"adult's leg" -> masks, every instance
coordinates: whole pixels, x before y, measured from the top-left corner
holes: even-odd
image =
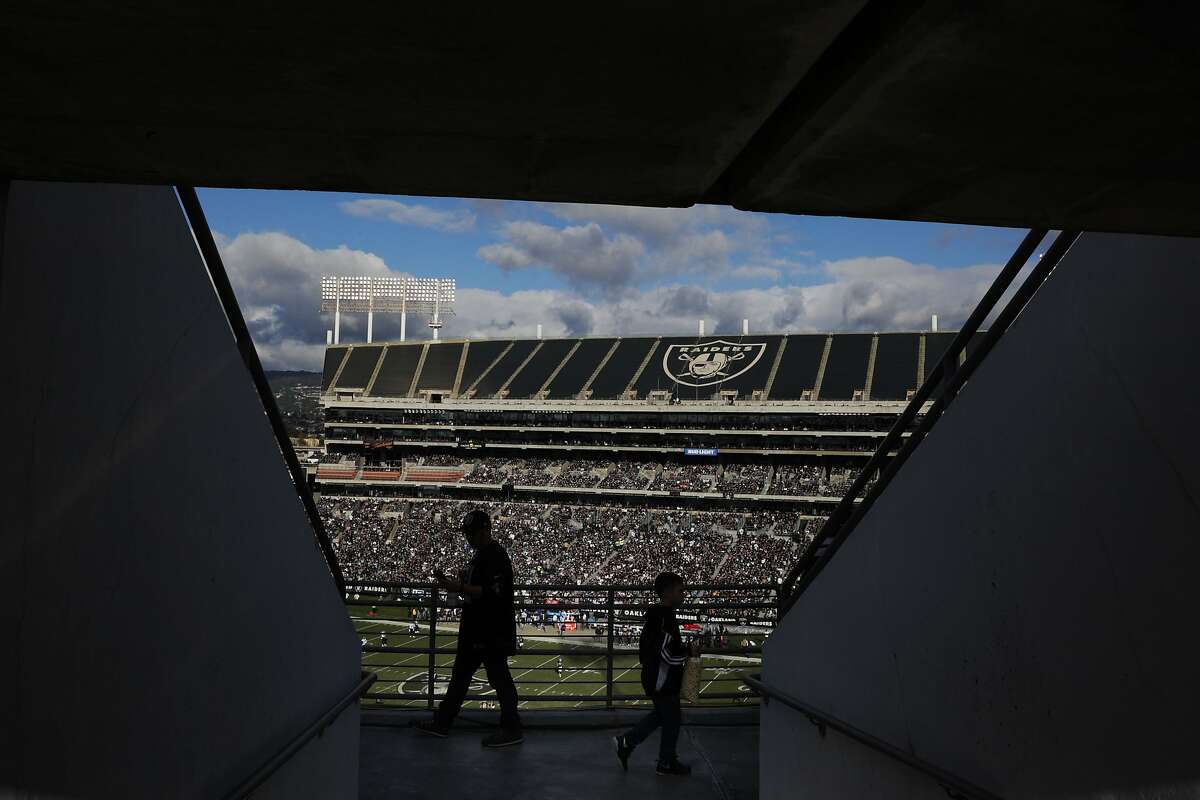
[[[660,740],[659,763],[669,763],[677,758],[676,748],[681,722],[680,697],[676,695],[658,696],[654,698],[655,707],[659,715],[662,727]]]
[[[449,727],[460,709],[470,684],[471,679],[479,665],[481,661],[481,653],[470,648],[459,648],[456,654],[451,677],[446,694],[436,711],[435,716],[437,720],[441,725]]]
[[[507,663],[507,656],[501,652],[491,652],[483,660],[489,683],[495,689],[501,710],[500,722],[503,729],[508,730],[521,730],[521,723],[517,708],[517,694],[514,681]]]
[[[623,738],[627,745],[632,746],[637,746],[649,736],[660,724],[660,714],[656,702],[654,707],[625,734]]]

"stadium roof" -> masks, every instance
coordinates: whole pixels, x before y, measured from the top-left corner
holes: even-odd
[[[1200,164],[1193,155],[1200,119],[1193,111],[1200,73],[1191,7],[1139,3],[911,2],[643,2],[628,4],[433,4],[319,5],[103,4],[66,0],[44,8],[15,3],[0,9],[0,97],[0,175],[19,178],[286,188],[679,206],[709,201],[751,210],[1144,232],[1200,234]]]

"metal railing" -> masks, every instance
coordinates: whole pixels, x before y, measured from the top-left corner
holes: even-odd
[[[1078,232],[1061,231],[1038,261],[981,338],[966,352],[967,345],[997,305],[1047,234],[1046,229],[1029,231],[903,412],[853,482],[812,542],[784,581],[780,609],[781,617],[789,610],[854,529],[956,396],[958,392],[1078,237]],[[877,471],[880,476],[860,502],[860,497]],[[913,430],[913,425],[926,403],[932,400]]]
[[[328,709],[290,740],[253,773],[223,796],[229,800],[246,797],[266,781],[306,744],[315,737],[322,735],[325,729],[334,722],[343,711],[358,698],[364,695],[366,691],[376,679],[376,674],[364,671],[361,675],[359,682]]]
[[[748,674],[742,679],[767,702],[777,700],[786,706],[803,714],[816,726],[823,738],[827,729],[832,729],[870,748],[925,774],[942,786],[951,797],[969,800],[1002,800],[999,796],[868,733],[857,728],[792,696],[783,690],[763,682],[759,674]]]
[[[636,585],[517,584],[514,588],[514,612],[530,621],[520,629],[521,637],[542,646],[518,648],[515,657],[543,657],[542,664],[516,663],[512,665],[520,703],[568,703],[607,708],[646,702],[640,686],[637,640],[642,615],[652,600],[652,587]],[[379,671],[378,690],[362,696],[365,701],[389,701],[432,708],[439,699],[439,669],[447,672],[456,647],[439,645],[439,637],[457,636],[455,615],[462,605],[433,584],[421,582],[348,582],[345,603],[351,608],[410,609],[408,616],[393,617],[352,615],[360,635],[414,637],[405,626],[417,624],[416,640],[425,644],[363,645],[364,668]],[[773,629],[778,607],[778,586],[767,584],[689,584],[687,601],[675,609],[681,628],[690,624],[701,627],[700,631],[683,630],[685,638],[700,638],[701,656],[710,676],[703,681],[700,702],[710,704],[753,702],[754,694],[741,682],[741,671],[759,667],[762,640]],[[548,662],[559,657],[588,657],[586,667],[564,667],[561,673],[543,679],[540,674],[559,671]],[[377,653],[402,657],[393,663],[367,662]],[[467,701],[493,701],[494,695],[468,691]],[[714,684],[739,683],[739,690],[706,690]],[[712,633],[703,633],[724,625],[725,643]],[[392,671],[410,672],[407,678],[385,676]],[[364,631],[359,624],[374,624],[385,629]],[[580,673],[601,673],[598,679],[580,677]],[[419,684],[420,691],[406,690],[407,684]],[[535,691],[521,691],[531,686],[545,687]],[[414,680],[418,668],[424,680]],[[560,617],[567,629],[559,632]],[[545,630],[536,628],[539,617]]]

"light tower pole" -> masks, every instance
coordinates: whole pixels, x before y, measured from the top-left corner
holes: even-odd
[[[366,342],[371,344],[373,337],[373,325],[374,303],[374,295],[372,292],[369,299],[367,323]]]
[[[443,324],[439,321],[440,298],[440,291],[439,296],[435,296],[434,308],[431,320],[428,324],[432,332],[432,339],[437,342],[439,335],[439,331]]]
[[[337,277],[337,291],[335,297],[335,313],[334,336],[334,344],[340,344],[340,316],[341,284],[341,277]]]

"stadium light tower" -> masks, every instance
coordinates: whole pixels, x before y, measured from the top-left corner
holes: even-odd
[[[432,314],[429,324],[435,340],[442,325],[441,316],[454,313],[455,293],[455,280],[442,278],[416,278],[409,276],[386,277],[322,276],[320,312],[334,311],[335,316],[332,342],[340,344],[340,319],[342,313],[367,313],[368,317],[366,342],[373,341],[373,318],[375,313],[399,313],[401,317],[401,342],[406,339],[406,322],[408,312]]]

